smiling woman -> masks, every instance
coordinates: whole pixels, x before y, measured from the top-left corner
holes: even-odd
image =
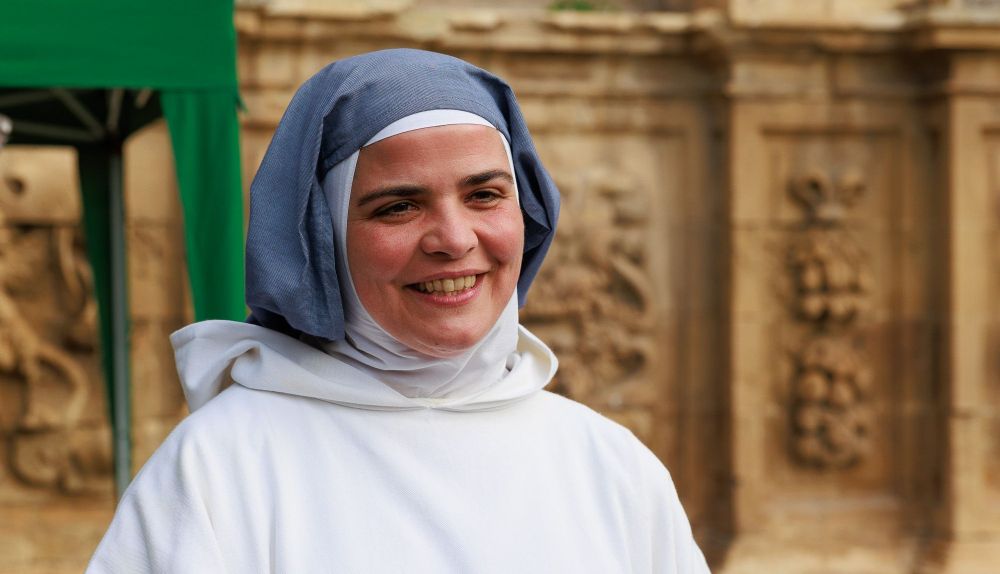
[[[515,289],[520,269],[525,234],[511,168],[498,131],[481,125],[447,125],[409,131],[362,148],[353,183],[346,227],[347,258],[353,283],[363,307],[394,338],[413,349],[433,357],[450,357],[475,346],[496,323],[505,308],[510,307],[516,322]]]
[[[211,321],[188,326],[171,336],[191,413],[152,457],[123,497],[113,523],[90,563],[89,572],[154,572],[707,573],[667,470],[630,432],[577,403],[543,390],[558,368],[553,352],[518,323],[518,310],[553,238],[559,194],[540,161],[509,86],[491,74],[449,56],[412,50],[389,50],[332,63],[300,88],[277,130],[251,188],[251,215],[247,245],[247,301],[253,313],[247,323]]]

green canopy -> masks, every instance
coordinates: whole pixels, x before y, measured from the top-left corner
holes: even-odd
[[[161,115],[166,118],[171,137],[183,210],[188,266],[196,318],[243,319],[243,206],[240,177],[237,109],[238,96],[232,0],[165,0],[142,2],[131,0],[7,0],[0,11],[0,112],[13,120],[11,143],[70,145],[77,147],[88,252],[93,268],[100,313],[102,363],[106,375],[114,438],[116,484],[120,492],[130,479],[130,438],[128,378],[128,330],[121,177],[121,149],[125,137]]]

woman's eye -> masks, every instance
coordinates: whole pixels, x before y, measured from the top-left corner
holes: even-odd
[[[405,215],[417,208],[412,202],[396,202],[380,208],[374,212],[374,217],[386,217],[390,218]]]
[[[477,190],[469,195],[469,199],[474,203],[487,204],[493,203],[505,197],[499,191],[491,189],[487,189],[485,190]]]

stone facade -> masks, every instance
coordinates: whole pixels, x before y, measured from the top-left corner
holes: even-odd
[[[245,179],[248,183],[296,86],[327,62],[359,52],[400,45],[448,52],[496,72],[514,85],[540,152],[563,193],[563,214],[553,251],[530,296],[522,319],[558,352],[562,366],[553,388],[631,427],[670,467],[696,532],[716,571],[728,573],[987,573],[1000,561],[1000,99],[1000,2],[992,0],[850,0],[819,2],[752,0],[621,3],[625,10],[546,11],[547,2],[524,1],[499,10],[485,2],[433,0],[272,0],[241,3],[237,16],[245,113],[243,139]],[[94,350],[93,305],[76,222],[79,216],[70,152],[7,147],[0,155],[0,434],[0,572],[78,571],[112,512],[109,441]],[[165,335],[189,318],[174,187],[165,128],[155,124],[130,143],[127,177],[137,463],[141,463],[184,412]]]

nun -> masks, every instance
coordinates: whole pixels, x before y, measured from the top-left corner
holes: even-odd
[[[708,573],[667,469],[628,430],[577,403],[544,390],[557,370],[557,359],[545,344],[518,323],[518,311],[553,239],[559,208],[559,193],[539,159],[511,89],[498,77],[454,57],[400,48],[366,54],[331,63],[299,88],[279,125],[251,187],[251,208],[246,251],[248,322],[205,321],[172,334],[177,366],[191,412],[146,463],[122,498],[111,525],[88,566],[89,573],[183,573]]]

